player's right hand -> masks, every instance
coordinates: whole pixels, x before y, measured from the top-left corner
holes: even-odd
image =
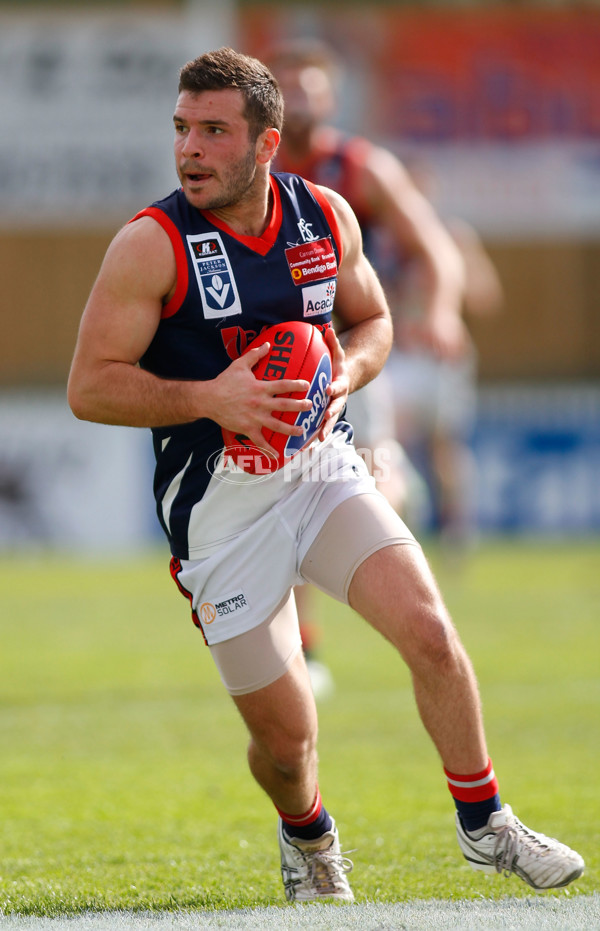
[[[282,379],[275,382],[259,380],[254,376],[253,369],[269,350],[270,344],[266,342],[260,346],[250,350],[235,360],[213,380],[213,407],[212,418],[223,428],[247,436],[251,441],[276,457],[277,453],[266,441],[262,431],[263,427],[288,435],[302,436],[302,427],[285,423],[273,416],[273,411],[292,411],[297,413],[310,410],[312,406],[311,401],[304,398],[298,400],[280,395],[295,393],[307,394],[309,382],[303,379]]]

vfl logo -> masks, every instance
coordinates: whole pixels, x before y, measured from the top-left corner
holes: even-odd
[[[303,242],[309,242],[313,241],[318,238],[312,231],[312,222],[308,222],[303,218],[301,218],[298,223],[298,228]]]
[[[211,279],[211,285],[206,289],[208,294],[212,297],[218,306],[222,309],[224,308],[231,289],[230,283],[223,280],[223,278],[219,275],[214,275]]]
[[[186,236],[187,242],[191,253],[205,319],[217,319],[243,313],[231,264],[219,234],[213,232]]]
[[[301,426],[303,431],[301,436],[289,436],[285,446],[284,453],[286,457],[294,455],[310,443],[320,428],[329,399],[326,390],[332,379],[332,372],[331,359],[328,353],[324,353],[317,368],[306,396],[313,403],[310,411],[302,411],[296,419],[295,426]]]

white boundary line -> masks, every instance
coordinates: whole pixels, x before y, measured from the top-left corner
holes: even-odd
[[[565,892],[537,897],[445,901],[429,900],[391,904],[369,903],[346,906],[324,905],[287,906],[256,909],[139,913],[122,911],[87,913],[75,917],[53,918],[8,916],[0,917],[0,928],[4,931],[211,931],[218,928],[233,931],[278,931],[282,929],[302,929],[330,931],[438,931],[518,931],[592,931],[600,928],[600,893],[570,897]]]

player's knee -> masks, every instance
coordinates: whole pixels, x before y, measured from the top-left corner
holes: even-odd
[[[292,778],[313,762],[316,756],[316,734],[311,730],[302,731],[298,730],[280,732],[276,734],[266,743],[259,746],[255,742],[251,743],[249,753],[251,757],[256,753],[267,756],[271,764],[278,772],[284,776]]]
[[[445,610],[436,606],[430,605],[418,609],[411,625],[411,637],[406,649],[407,658],[411,667],[432,669],[441,671],[455,665],[460,648],[455,630]]]
[[[294,780],[308,769],[312,767],[316,754],[315,745],[309,740],[302,742],[296,741],[281,748],[279,753],[274,757],[274,763],[278,771],[283,775]]]

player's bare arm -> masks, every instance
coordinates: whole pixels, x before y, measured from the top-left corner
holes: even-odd
[[[328,390],[331,399],[325,414],[323,428],[320,435],[322,440],[329,433],[344,407],[348,394],[361,387],[377,375],[389,354],[392,342],[392,322],[386,299],[377,275],[363,252],[361,231],[354,213],[344,198],[330,189],[322,188],[336,215],[342,239],[343,255],[338,274],[334,313],[337,320],[337,335],[331,331],[326,336],[332,356],[333,368],[333,380]]]
[[[343,197],[329,189],[323,189],[336,214],[343,242],[343,255],[338,274],[335,304],[336,328],[344,351],[347,368],[349,394],[375,377],[381,369],[389,353],[392,342],[392,321],[386,298],[376,273],[363,252],[361,231],[354,213]]]
[[[235,361],[215,380],[193,381],[162,379],[140,368],[138,362],[150,344],[160,321],[162,308],[176,287],[176,268],[172,247],[167,235],[152,218],[141,218],[120,230],[109,248],[83,315],[69,380],[68,400],[77,417],[97,422],[138,427],[159,426],[190,422],[202,417],[209,417],[225,427],[259,439],[262,426],[271,424],[273,410],[305,410],[309,402],[275,398],[269,386],[254,379],[252,367],[269,350],[266,345]],[[278,392],[306,391],[307,382],[287,380],[278,382]],[[275,421],[280,432],[297,433],[298,429]]]

